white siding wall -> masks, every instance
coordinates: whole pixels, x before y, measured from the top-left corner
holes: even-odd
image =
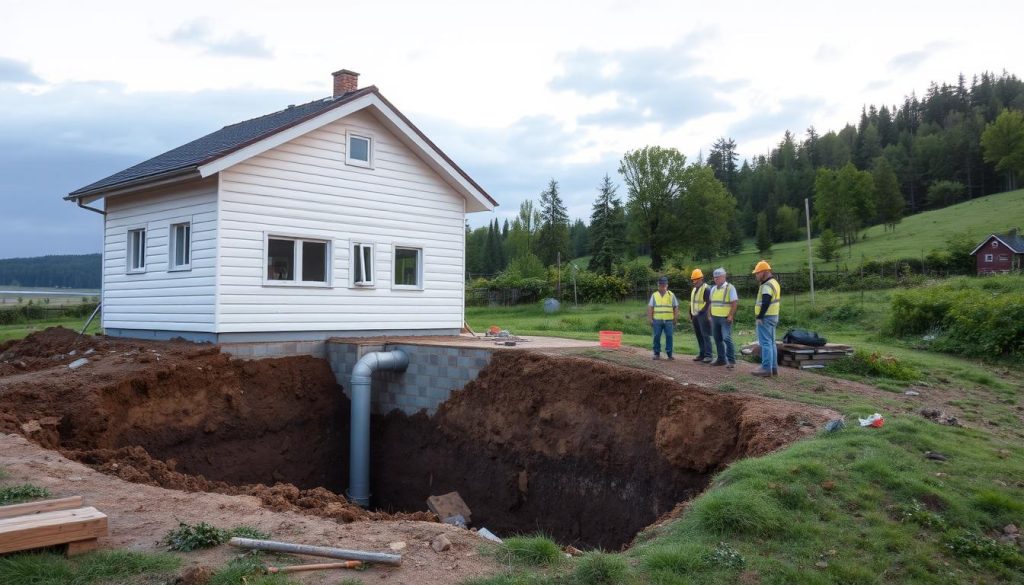
[[[367,112],[359,112],[220,172],[220,224],[221,246],[217,332],[290,331],[459,328],[463,321],[464,199]],[[264,245],[266,235],[303,236],[332,241],[331,287],[327,288],[265,285],[266,263]],[[394,244],[423,247],[423,290],[392,290]],[[375,288],[350,287],[351,242],[376,244]],[[348,130],[373,137],[373,169],[345,165],[346,134]]]
[[[214,332],[217,185],[216,178],[181,187],[121,198],[113,197],[106,200],[106,208],[103,265],[103,328],[119,328]],[[169,271],[169,225],[187,221],[192,221],[192,246],[191,271]],[[127,231],[136,228],[146,228],[146,269],[144,273],[127,274]]]

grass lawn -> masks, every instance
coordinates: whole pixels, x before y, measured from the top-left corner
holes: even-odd
[[[51,327],[61,326],[76,331],[80,331],[85,324],[87,317],[64,317],[58,319],[34,321],[9,325],[0,325],[0,343],[13,339],[20,339],[34,332]],[[85,333],[90,334],[94,334],[100,332],[100,319],[98,314]]]
[[[797,326],[816,330],[830,339],[893,358],[917,372],[915,380],[844,374],[890,392],[892,399],[829,392],[823,378],[810,373],[782,396],[760,389],[755,380],[741,390],[829,407],[844,414],[848,427],[836,433],[818,435],[769,456],[736,462],[720,473],[705,494],[694,500],[680,518],[642,534],[632,548],[621,554],[589,553],[580,559],[554,558],[510,563],[505,574],[466,582],[475,585],[570,583],[676,584],[693,583],[833,584],[846,583],[1024,583],[1024,556],[1018,547],[996,542],[1006,524],[1024,525],[1024,456],[1022,422],[1024,376],[1014,363],[985,363],[919,349],[920,339],[893,339],[884,333],[892,290],[846,293],[819,292],[813,305],[807,294],[784,296],[781,330]],[[545,315],[540,307],[467,308],[467,320],[476,330],[495,324],[519,334],[554,335],[597,340],[597,329],[621,324],[626,344],[650,347],[644,308],[641,302],[565,308],[559,314]],[[858,427],[856,417],[876,410],[883,413],[905,412],[903,391],[911,385],[926,395],[933,390],[953,397],[943,406],[963,409],[966,427],[942,426],[917,415],[886,415],[886,424],[878,429]],[[752,340],[750,300],[742,300],[737,329],[739,345]],[[695,350],[688,324],[675,336],[679,353]],[[944,454],[945,462],[925,458],[928,451]],[[503,548],[499,553],[507,557],[516,553]],[[531,542],[530,550],[544,548]]]

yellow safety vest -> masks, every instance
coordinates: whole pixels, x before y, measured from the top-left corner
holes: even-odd
[[[665,296],[656,291],[652,296],[655,303],[653,310],[653,319],[667,320],[669,321],[674,320],[674,313],[673,308],[675,296],[671,291],[666,291]]]
[[[771,293],[771,299],[770,304],[764,316],[778,316],[780,311],[781,288],[777,280],[772,278],[762,284],[759,290],[755,304],[755,317],[759,316],[762,302],[762,294]],[[768,290],[764,289],[768,286]]]
[[[720,287],[716,286],[712,289],[711,296],[711,315],[714,317],[727,317],[730,312],[732,303],[729,299],[731,295],[728,294],[730,290],[734,288],[731,284],[727,283],[725,287]]]
[[[700,311],[704,304],[704,295],[708,286],[706,283],[702,283],[700,287],[695,288],[691,290],[690,311],[691,316],[695,316],[700,313]]]

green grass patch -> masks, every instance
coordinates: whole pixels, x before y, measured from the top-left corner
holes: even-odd
[[[169,576],[182,564],[179,558],[169,554],[153,554],[114,550],[89,553],[69,558],[53,553],[23,553],[0,557],[0,585],[67,585],[120,584],[139,582],[131,578],[143,575],[151,582],[150,577]]]
[[[223,529],[215,527],[205,522],[194,524],[179,522],[179,526],[167,532],[161,542],[171,550],[185,552],[217,546],[225,543],[233,537],[240,537],[258,539],[268,539],[269,535],[249,526],[239,526],[229,529]]]
[[[0,505],[7,505],[20,503],[36,499],[46,498],[51,495],[48,489],[28,484],[22,484],[20,485],[8,486],[0,487]]]
[[[580,585],[617,585],[629,583],[631,576],[630,567],[623,556],[599,552],[590,552],[579,558],[572,573],[572,583]]]
[[[263,561],[263,555],[256,554],[234,558],[224,567],[215,572],[210,578],[209,585],[291,585],[295,582],[280,574],[267,574]]]
[[[87,318],[70,317],[70,318],[49,319],[6,325],[0,325],[0,342],[16,339],[21,339],[32,333],[38,332],[50,327],[64,327],[79,332],[85,324]],[[87,336],[101,332],[99,315],[90,325],[86,332]]]
[[[826,373],[838,373],[853,374],[868,377],[876,377],[909,382],[921,379],[922,375],[920,371],[905,363],[895,356],[883,355],[877,352],[869,352],[862,350],[856,350],[854,355],[830,362]]]
[[[524,536],[506,538],[501,546],[495,548],[495,555],[502,563],[517,565],[524,565],[543,566],[555,564],[564,557],[558,544],[549,538],[540,535]]]

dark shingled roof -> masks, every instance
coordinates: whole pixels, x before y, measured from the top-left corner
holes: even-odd
[[[1015,233],[1011,234],[997,234],[995,235],[1016,253],[1024,253],[1024,237],[1022,237],[1018,234]]]
[[[336,98],[326,98],[300,105],[292,106],[280,111],[227,126],[214,132],[76,190],[65,198],[74,199],[84,194],[138,180],[197,167],[207,162],[321,113],[350,99],[377,89],[371,86],[354,92],[350,92]]]

